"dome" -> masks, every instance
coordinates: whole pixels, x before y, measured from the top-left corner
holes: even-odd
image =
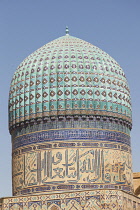
[[[18,67],[14,75],[11,83],[9,101],[9,126],[11,131],[16,126],[23,123],[38,119],[45,119],[49,117],[77,115],[100,116],[110,116],[121,119],[131,124],[131,110],[130,93],[127,81],[124,73],[122,69],[116,61],[106,53],[97,47],[89,43],[78,38],[73,37],[66,33],[66,35],[48,43],[27,57]]]

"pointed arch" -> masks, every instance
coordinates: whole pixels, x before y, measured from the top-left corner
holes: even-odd
[[[42,208],[40,204],[36,202],[34,202],[27,208],[30,210],[41,210]]]
[[[10,209],[11,210],[16,210],[14,209],[19,210],[23,210],[23,207],[22,206],[18,204],[15,204],[11,206]]]
[[[49,210],[61,210],[59,206],[55,204],[51,204],[48,209]]]

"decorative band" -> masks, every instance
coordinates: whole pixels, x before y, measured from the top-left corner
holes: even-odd
[[[33,125],[43,123],[48,123],[56,121],[66,121],[72,119],[78,121],[78,120],[83,121],[83,120],[92,121],[98,121],[111,122],[112,124],[112,121],[117,123],[118,124],[123,125],[129,128],[130,131],[132,127],[132,122],[130,118],[129,118],[124,115],[119,114],[111,112],[103,111],[94,111],[94,113],[85,113],[84,110],[80,110],[83,112],[79,113],[75,112],[76,113],[68,113],[66,114],[65,112],[61,111],[61,113],[55,112],[51,114],[53,115],[48,115],[44,113],[44,115],[41,113],[36,113],[29,117],[22,117],[16,121],[9,122],[9,129],[11,134],[15,129],[27,127],[28,124]]]
[[[114,131],[98,129],[76,129],[73,128],[69,129],[63,129],[45,130],[37,132],[33,132],[25,135],[22,135],[16,138],[13,138],[13,150],[27,145],[38,143],[49,142],[53,142],[57,141],[61,142],[66,141],[90,141],[91,143],[95,141],[99,141],[101,144],[103,140],[104,141],[116,143],[121,143],[130,146],[130,136],[129,136],[124,133]]]
[[[132,191],[131,186],[124,185],[108,184],[101,184],[103,183],[97,184],[71,184],[73,185],[60,184],[58,185],[54,183],[51,184],[53,185],[44,185],[31,187],[24,189],[23,189],[19,191],[14,193],[14,196],[30,194],[35,193],[47,192],[56,191],[69,190],[67,191],[76,190],[85,190],[90,189],[95,190],[107,189],[116,189],[123,190],[129,192],[131,192]]]

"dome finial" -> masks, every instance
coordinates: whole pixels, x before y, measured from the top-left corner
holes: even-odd
[[[69,30],[67,25],[66,27],[66,32],[65,30],[67,36],[68,34],[69,36]]]

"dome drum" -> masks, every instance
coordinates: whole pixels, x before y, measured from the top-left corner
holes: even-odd
[[[10,131],[11,135],[15,135],[13,134],[16,133],[18,129],[21,130],[29,126],[30,125],[31,127],[35,125],[43,125],[51,123],[49,122],[54,123],[64,121],[64,122],[67,121],[88,121],[86,122],[92,121],[108,123],[112,123],[112,122],[116,124],[116,127],[120,127],[118,126],[121,125],[124,127],[120,129],[115,128],[118,130],[122,131],[129,130],[129,132],[128,132],[129,134],[132,128],[132,124],[129,122],[128,121],[117,118],[112,117],[108,116],[92,115],[69,115],[65,116],[61,115],[59,116],[53,116],[49,117],[37,118],[29,120],[23,121],[25,122],[18,123],[11,127],[10,126]],[[103,124],[102,127],[104,127]]]

